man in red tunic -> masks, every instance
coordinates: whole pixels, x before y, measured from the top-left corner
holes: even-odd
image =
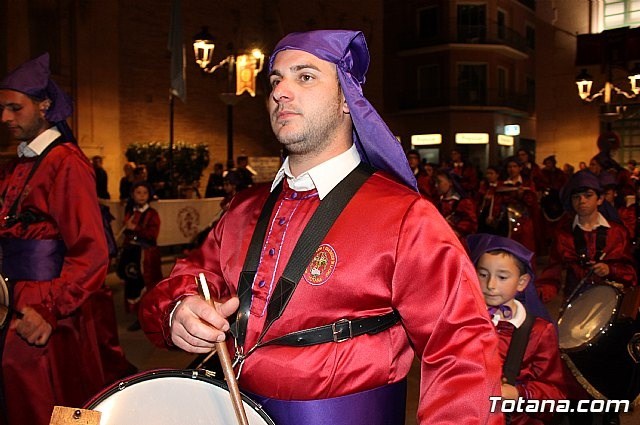
[[[273,131],[289,153],[272,186],[255,186],[239,193],[201,248],[177,263],[170,277],[143,297],[140,316],[143,328],[154,343],[198,353],[208,353],[230,328],[227,317],[236,316],[229,345],[237,354],[240,387],[254,396],[277,424],[389,425],[404,424],[406,377],[416,355],[420,362],[421,384],[418,418],[419,424],[469,424],[501,423],[501,414],[490,414],[490,395],[499,395],[500,375],[496,336],[488,317],[472,266],[458,240],[431,203],[420,196],[402,148],[361,91],[370,57],[361,31],[333,30],[290,34],[277,45],[271,57],[269,110]],[[359,186],[319,244],[310,249],[311,261],[302,258],[300,275],[287,278],[298,240],[309,241],[305,227],[345,192],[353,190],[351,177],[369,173],[370,166],[378,169]],[[213,308],[198,296],[194,277],[203,272],[217,305]]]
[[[65,120],[72,112],[71,100],[49,77],[49,55],[45,54],[21,66],[0,82],[0,116],[12,139],[20,142],[18,149],[19,158],[0,170],[0,245],[2,249],[2,275],[7,278],[12,298],[10,321],[2,330],[2,402],[0,420],[11,425],[48,425],[54,404],[79,408],[105,384],[105,373],[100,356],[99,331],[105,329],[98,322],[105,312],[93,312],[107,272],[108,257],[106,242],[91,165],[75,142]]]

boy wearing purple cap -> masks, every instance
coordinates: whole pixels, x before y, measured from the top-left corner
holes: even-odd
[[[123,363],[123,369],[134,368],[125,362],[117,338],[110,294],[102,291],[108,264],[108,252],[91,165],[74,141],[65,119],[71,115],[72,107],[69,97],[50,79],[49,58],[46,54],[24,64],[0,81],[0,117],[13,140],[18,141],[18,158],[0,170],[0,243],[2,254],[2,275],[9,281],[12,298],[10,324],[2,329],[2,414],[10,425],[47,425],[54,405],[79,407],[106,383],[108,370],[99,355],[113,355],[112,360]]]
[[[566,270],[566,278],[563,295],[568,298],[580,282],[584,279],[594,283],[616,282],[625,286],[635,286],[637,281],[633,263],[629,235],[623,225],[609,220],[598,210],[603,203],[602,188],[599,178],[587,169],[574,174],[560,194],[566,209],[576,214],[571,222],[567,222],[557,233],[549,258],[549,264],[536,282],[536,286],[542,300],[547,303],[556,296],[561,285],[562,270]]]
[[[471,235],[467,240],[487,307],[495,325],[500,339],[499,347],[501,360],[505,364],[502,388],[502,398],[512,400],[522,398],[526,400],[561,400],[567,398],[566,377],[560,356],[557,333],[553,323],[539,316],[549,317],[537,298],[533,285],[534,274],[531,263],[534,254],[519,243],[504,237],[485,234]],[[534,425],[546,423],[551,419],[550,413],[514,413],[511,418],[511,424],[525,424]],[[507,352],[516,351],[510,346],[519,342],[515,334],[519,332],[524,332],[526,348],[520,358],[509,358]],[[523,295],[523,303],[515,298],[519,294]]]
[[[146,295],[142,302],[141,323],[148,336],[158,345],[176,346],[193,353],[207,353],[231,326],[235,338],[226,338],[237,356],[240,388],[251,393],[277,424],[389,425],[404,424],[406,377],[416,354],[421,364],[421,390],[418,414],[419,424],[470,424],[500,423],[502,415],[490,415],[490,395],[499,395],[500,375],[496,334],[486,313],[474,270],[461,245],[438,211],[417,192],[415,179],[400,145],[361,91],[370,58],[362,32],[335,30],[290,34],[277,45],[271,58],[269,110],[273,132],[289,153],[272,186],[255,186],[239,193],[200,250],[179,261],[169,277]],[[196,295],[194,276],[205,273],[213,296],[221,302],[214,309]]]

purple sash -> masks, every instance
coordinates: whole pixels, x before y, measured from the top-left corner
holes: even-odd
[[[3,276],[11,281],[18,281],[22,280],[33,281],[49,281],[60,276],[61,271],[64,259],[65,249],[64,241],[59,240],[50,240],[16,239],[0,239],[0,243],[2,259],[1,264]]]
[[[325,399],[304,401],[290,401],[266,398],[250,393],[245,393],[260,405],[277,425],[386,425],[404,425],[405,420],[407,384],[406,379],[396,383],[357,393],[339,397]]]

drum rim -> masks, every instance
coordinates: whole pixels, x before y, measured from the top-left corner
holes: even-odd
[[[206,370],[202,369],[156,369],[142,372],[141,372],[116,382],[105,388],[99,393],[90,399],[84,406],[85,409],[93,410],[101,403],[110,397],[136,384],[153,379],[166,377],[183,378],[192,380],[203,381],[221,388],[229,392],[226,382],[214,378],[208,375]],[[242,400],[255,410],[265,421],[268,425],[276,425],[264,409],[262,405],[253,400],[244,393],[240,392]]]
[[[580,351],[597,343],[602,336],[607,332],[602,329],[609,329],[617,320],[621,305],[623,296],[622,292],[613,286],[607,284],[603,284],[595,284],[578,294],[571,300],[567,304],[557,322],[558,327],[559,349],[563,352],[570,353]],[[562,348],[560,345],[560,326],[565,313],[570,305],[575,302],[581,297],[592,289],[597,288],[598,287],[605,287],[613,290],[616,298],[616,303],[615,310],[603,328],[588,342],[583,343],[578,346],[570,348]]]
[[[10,319],[11,314],[11,294],[9,290],[9,286],[7,280],[4,275],[0,274],[0,305],[6,307],[6,311],[5,315],[4,320],[0,320],[0,329],[4,328]]]

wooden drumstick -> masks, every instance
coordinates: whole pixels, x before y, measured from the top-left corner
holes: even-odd
[[[215,349],[218,353],[224,374],[229,390],[231,401],[233,406],[237,421],[239,425],[249,425],[244,408],[242,400],[233,368],[231,358],[225,341],[221,342],[215,342]],[[214,307],[213,301],[211,299],[210,294],[204,273],[200,273],[198,277],[199,279],[199,285],[202,291],[204,299]]]

